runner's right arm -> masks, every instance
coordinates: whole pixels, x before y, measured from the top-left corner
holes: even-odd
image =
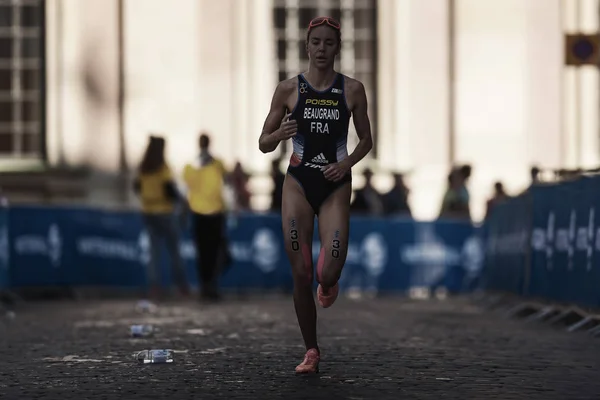
[[[280,142],[288,139],[296,135],[297,131],[297,124],[295,120],[290,120],[291,113],[286,114],[287,106],[287,101],[291,93],[295,88],[292,80],[287,80],[279,83],[273,96],[269,113],[265,121],[262,132],[259,139],[259,149],[264,153],[268,153],[274,151]]]

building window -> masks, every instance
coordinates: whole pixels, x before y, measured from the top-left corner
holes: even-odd
[[[376,57],[377,39],[376,30],[376,0],[275,0],[273,14],[273,25],[277,42],[278,74],[280,81],[294,76],[303,71],[308,61],[304,46],[306,30],[311,19],[320,16],[330,16],[340,21],[342,26],[342,49],[341,54],[336,63],[336,69],[344,74],[362,81],[365,87],[369,103],[369,111],[374,137],[376,141]],[[352,147],[358,141],[351,123],[349,142]],[[376,146],[374,146],[372,156],[376,157]],[[287,152],[286,148],[282,145],[282,151]]]
[[[44,0],[0,0],[0,158],[42,158],[44,154],[43,140],[45,104],[44,87],[44,14]]]

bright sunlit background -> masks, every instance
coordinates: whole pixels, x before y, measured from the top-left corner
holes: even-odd
[[[16,124],[3,128],[8,141],[0,140],[4,159],[38,161],[45,149],[50,165],[91,166],[99,176],[123,175],[137,165],[150,132],[167,135],[169,161],[178,172],[195,155],[198,133],[204,129],[213,136],[215,152],[231,166],[239,160],[251,175],[252,206],[259,211],[268,208],[271,184],[267,175],[271,159],[278,154],[263,155],[256,144],[276,83],[306,69],[302,45],[307,21],[318,15],[331,15],[341,20],[344,44],[338,66],[341,71],[362,80],[367,88],[377,150],[355,169],[355,186],[362,186],[361,169],[368,166],[377,172],[376,186],[385,191],[391,186],[390,172],[406,171],[413,214],[417,219],[431,219],[438,215],[451,165],[469,163],[474,167],[470,187],[473,218],[482,219],[493,182],[500,179],[511,194],[521,191],[529,184],[529,169],[533,164],[546,168],[594,167],[599,164],[599,80],[597,67],[566,67],[564,61],[564,34],[570,32],[597,33],[599,0],[173,0],[46,0],[45,23],[37,22],[45,32],[45,63],[35,65],[45,71],[46,102],[36,118],[45,122],[38,129]],[[23,147],[25,133],[37,140],[38,146]],[[36,28],[23,28],[21,33],[35,37]],[[12,59],[25,58],[24,52],[11,54]],[[19,0],[20,5],[39,3],[33,0]],[[23,21],[23,12],[13,15]]]

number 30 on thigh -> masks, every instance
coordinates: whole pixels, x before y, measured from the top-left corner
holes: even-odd
[[[291,229],[290,232],[291,245],[291,249],[294,251],[299,251],[300,247],[298,240],[298,231],[295,229]]]
[[[339,258],[340,254],[339,250],[340,246],[340,242],[338,239],[334,239],[332,242],[332,247],[331,254],[333,258]]]

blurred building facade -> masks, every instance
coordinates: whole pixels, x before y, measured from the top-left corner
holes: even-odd
[[[44,20],[43,9],[38,2],[24,2],[19,7],[12,2],[4,2],[0,4],[0,153],[3,161],[10,160],[14,162],[30,159],[38,159],[40,153],[44,151],[44,121],[45,117],[43,84],[44,74]]]
[[[149,133],[163,133],[168,139],[168,156],[176,171],[195,155],[198,132],[203,129],[213,134],[215,151],[232,166],[238,160],[254,177],[251,184],[255,209],[268,207],[269,169],[273,155],[261,155],[256,145],[276,83],[305,69],[304,28],[313,16],[329,14],[342,20],[344,43],[338,65],[341,71],[362,80],[367,88],[377,149],[356,171],[368,166],[377,171],[406,171],[414,217],[431,219],[438,212],[450,164],[470,163],[473,167],[471,186],[473,215],[481,218],[492,181],[503,180],[509,193],[527,185],[532,163],[551,168],[596,166],[600,162],[599,83],[597,67],[564,67],[563,33],[568,32],[598,32],[599,0],[225,0],[45,0],[1,0],[0,7],[0,152],[2,163],[14,169],[44,165],[74,167],[89,165],[88,200],[105,203],[131,202],[131,197],[114,195],[125,190],[129,171],[137,165]],[[386,186],[385,178],[374,183]]]

